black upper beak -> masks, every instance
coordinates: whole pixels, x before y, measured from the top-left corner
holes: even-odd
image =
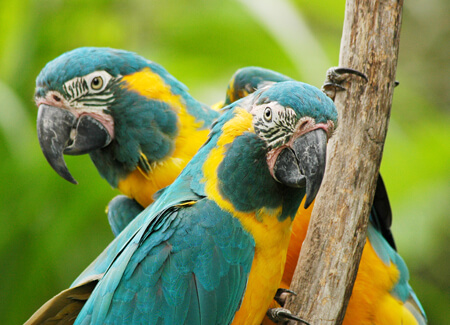
[[[84,115],[77,119],[75,115],[66,110],[43,104],[39,106],[37,121],[37,129],[39,142],[44,155],[51,166],[60,176],[72,183],[77,184],[76,180],[72,176],[69,171],[63,158],[63,154],[76,155],[81,155],[106,146],[111,142],[111,137],[105,127],[98,121],[90,116]],[[71,136],[72,131],[74,133],[72,139]]]
[[[278,156],[274,166],[274,175],[277,181],[291,187],[306,187],[306,193],[305,208],[307,208],[314,200],[321,185],[325,170],[326,159],[327,135],[323,129],[316,129],[305,134],[294,140],[293,144],[291,148],[285,148]]]

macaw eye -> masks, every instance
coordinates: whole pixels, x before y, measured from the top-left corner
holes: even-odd
[[[264,112],[264,119],[268,122],[270,122],[272,119],[272,111],[270,107],[267,107]]]
[[[103,78],[99,76],[95,77],[94,77],[91,82],[91,88],[94,90],[98,90],[102,88],[103,84]]]

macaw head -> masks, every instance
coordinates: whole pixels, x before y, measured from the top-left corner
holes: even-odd
[[[218,185],[220,196],[231,202],[234,208],[240,211],[257,211],[262,207],[276,208],[284,204],[287,198],[292,198],[291,207],[287,209],[283,217],[289,216],[294,217],[301,200],[306,193],[305,207],[309,206],[314,199],[320,187],[325,171],[327,141],[332,135],[337,123],[337,112],[333,101],[315,87],[297,81],[284,81],[265,87],[225,108],[226,114],[221,116],[211,134],[218,140],[215,144],[212,137],[206,146],[223,146],[223,152],[209,154],[204,167],[205,179],[214,179],[206,174],[216,170],[218,180],[213,183]],[[211,185],[205,185],[206,189],[212,189]],[[216,161],[221,162],[214,167]]]
[[[40,73],[36,81],[35,101],[38,108],[37,126],[39,141],[43,152],[48,161],[58,174],[72,183],[77,183],[68,170],[62,154],[79,155],[89,153],[99,172],[113,187],[117,187],[118,180],[138,167],[147,171],[153,163],[157,163],[169,155],[174,150],[175,140],[181,125],[180,115],[194,117],[188,121],[200,129],[203,125],[206,129],[215,116],[209,116],[203,105],[195,101],[186,91],[186,87],[175,79],[162,67],[131,52],[106,48],[84,47],[68,52],[48,63]]]
[[[326,158],[326,149],[328,140],[332,135],[337,125],[337,111],[332,101],[318,89],[310,85],[298,82],[285,82],[275,85],[260,93],[257,100],[250,111],[254,117],[255,132],[266,142],[269,149],[267,160],[272,176],[279,182],[288,186],[299,187],[306,186],[306,194],[305,209],[309,206],[314,199],[320,187],[324,175]]]

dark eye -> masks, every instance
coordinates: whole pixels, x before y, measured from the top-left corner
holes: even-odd
[[[268,122],[270,122],[272,119],[272,111],[270,107],[266,107],[264,113],[264,119]]]
[[[102,77],[98,76],[96,77],[94,77],[91,82],[91,87],[93,90],[97,90],[101,89],[103,85],[103,81]]]

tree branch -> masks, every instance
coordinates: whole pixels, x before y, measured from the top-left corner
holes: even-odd
[[[336,135],[330,140],[326,174],[315,204],[307,235],[305,239],[291,287],[299,296],[289,298],[286,307],[295,314],[313,324],[338,324],[342,323],[355,279],[366,237],[368,217],[374,194],[389,119],[393,93],[397,61],[403,1],[387,0],[349,0],[346,4],[346,9],[342,40],[339,66],[352,68],[365,73],[370,80],[366,84],[361,79],[353,78],[346,91],[338,93],[335,100],[339,113],[339,124]]]

